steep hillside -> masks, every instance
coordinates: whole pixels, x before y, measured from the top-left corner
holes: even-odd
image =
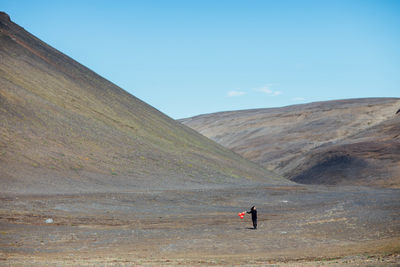
[[[192,186],[204,186],[212,184],[243,183],[253,180],[273,183],[277,183],[280,178],[199,134],[191,129],[171,119],[75,61],[39,40],[11,21],[6,13],[0,13],[0,172],[1,192],[49,193],[111,191],[128,191],[134,188],[160,188]]]
[[[185,124],[245,157],[285,176],[301,183],[346,184],[370,184],[385,186],[400,186],[400,137],[399,120],[400,114],[395,112],[400,108],[400,98],[366,98],[321,102],[277,108],[226,112],[203,115],[181,120]]]

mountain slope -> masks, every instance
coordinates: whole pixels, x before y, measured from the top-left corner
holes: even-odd
[[[208,184],[245,183],[251,180],[274,183],[282,183],[279,177],[254,164],[161,113],[38,39],[11,21],[6,13],[0,13],[0,176],[2,192],[55,193],[107,191],[124,191],[136,188],[163,188],[194,185],[203,186]]]
[[[400,114],[395,114],[400,106],[400,98],[366,98],[321,102],[277,108],[226,112],[203,115],[181,120],[185,124],[245,157],[285,176],[301,183],[348,184],[375,184],[385,186],[400,186],[399,154],[400,156],[399,121]]]

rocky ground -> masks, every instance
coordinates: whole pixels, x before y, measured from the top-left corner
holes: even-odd
[[[277,186],[260,185],[256,187],[230,187],[215,189],[144,191],[117,193],[66,195],[2,195],[0,215],[0,266],[30,266],[34,265],[61,266],[79,265],[84,266],[128,266],[161,266],[191,265],[296,266],[322,265],[343,266],[400,266],[400,192],[396,189],[376,189],[363,187]],[[259,220],[259,229],[251,230],[251,220],[247,214],[242,221],[236,214],[254,205],[258,206]]]

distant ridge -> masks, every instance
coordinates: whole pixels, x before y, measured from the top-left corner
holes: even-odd
[[[275,184],[288,183],[278,176],[245,159],[170,118],[40,40],[12,22],[6,13],[0,12],[0,172],[1,192],[16,193],[62,193],[146,190],[187,187],[201,187],[258,182]]]
[[[212,114],[207,114],[180,120],[186,125],[241,155],[249,159],[300,183],[317,184],[357,184],[396,187],[400,187],[400,114],[395,112],[400,108],[400,98],[362,98],[319,102],[276,108],[221,112]]]

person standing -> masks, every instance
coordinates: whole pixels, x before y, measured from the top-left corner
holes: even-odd
[[[251,213],[252,217],[252,220],[254,229],[257,229],[257,213],[256,206],[253,206],[250,211],[246,212],[249,214]]]

